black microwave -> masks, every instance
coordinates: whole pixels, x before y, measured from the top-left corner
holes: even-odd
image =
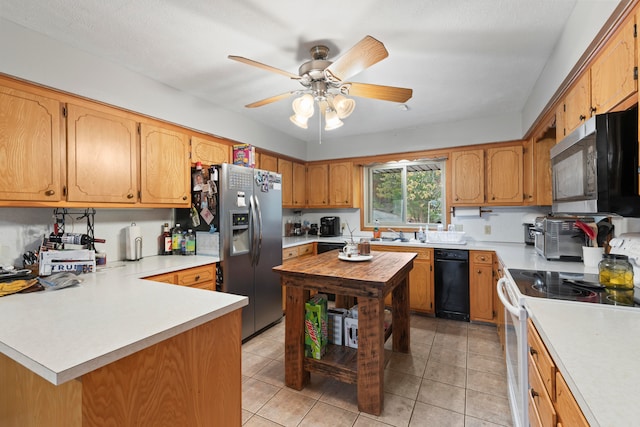
[[[615,214],[627,217],[640,217],[640,199],[638,181],[638,109],[635,107],[626,111],[596,115],[585,122],[551,149],[553,205],[551,210],[555,213],[592,213]]]

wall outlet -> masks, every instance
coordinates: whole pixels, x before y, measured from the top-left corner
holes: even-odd
[[[491,233],[491,225],[485,225],[484,228],[484,234],[486,235],[490,235]]]

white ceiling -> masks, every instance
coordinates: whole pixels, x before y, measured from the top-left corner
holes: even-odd
[[[351,0],[315,2],[284,0],[259,1],[253,0],[1,0],[0,16],[45,35],[118,64],[170,86],[231,110],[304,141],[316,139],[315,115],[306,131],[290,124],[291,100],[285,100],[255,109],[245,109],[244,104],[300,88],[300,84],[283,76],[229,60],[228,54],[243,56],[296,74],[300,64],[310,59],[308,49],[320,42],[330,47],[329,59],[335,59],[368,34],[383,42],[389,52],[389,57],[350,79],[351,81],[413,88],[413,98],[406,103],[409,111],[402,111],[396,103],[356,98],[357,108],[341,128],[324,135],[325,139],[377,132],[521,111],[558,40],[577,0]]]

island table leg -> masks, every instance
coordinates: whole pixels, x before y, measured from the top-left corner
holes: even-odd
[[[358,335],[357,370],[357,388],[358,410],[375,415],[381,415],[384,399],[384,300],[380,298],[358,298]]]
[[[309,291],[299,287],[291,286],[286,286],[285,333],[285,385],[300,391],[310,380],[310,373],[304,370],[304,359],[305,355],[304,342],[304,306],[305,302],[309,297]]]
[[[410,307],[408,277],[405,277],[402,283],[395,287],[392,292],[392,347],[393,351],[405,353],[409,353],[410,347],[410,320],[409,313]]]

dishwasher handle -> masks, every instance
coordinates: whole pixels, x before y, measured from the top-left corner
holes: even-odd
[[[497,294],[500,300],[504,306],[510,313],[518,318],[520,318],[521,311],[519,307],[513,305],[506,294],[506,290],[505,287],[508,286],[508,279],[505,277],[498,279],[497,286]]]

